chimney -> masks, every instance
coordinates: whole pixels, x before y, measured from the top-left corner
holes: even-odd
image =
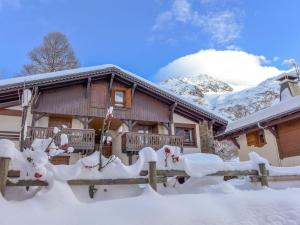
[[[299,79],[297,75],[298,74],[290,73],[284,73],[277,78],[278,81],[280,81],[280,101],[283,101],[291,97],[293,97],[299,95],[300,95],[300,88],[298,85]]]

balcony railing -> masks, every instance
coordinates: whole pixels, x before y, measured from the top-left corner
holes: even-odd
[[[67,134],[70,146],[74,147],[75,150],[89,150],[94,149],[95,145],[95,130],[91,129],[76,129],[64,128],[62,129],[63,133]],[[31,144],[35,138],[46,139],[50,137],[52,138],[54,137],[53,128],[49,127],[27,127],[27,141],[28,145],[32,145]],[[58,145],[60,144],[60,136],[59,134],[56,138],[55,136],[54,142]]]
[[[125,152],[134,151],[138,151],[145,147],[151,147],[156,150],[159,149],[165,145],[178,146],[182,151],[183,147],[183,137],[181,136],[170,135],[158,134],[146,134],[130,132],[128,132],[122,135],[122,151]]]

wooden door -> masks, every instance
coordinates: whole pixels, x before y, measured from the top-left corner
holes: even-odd
[[[277,125],[277,129],[279,142],[278,145],[279,145],[279,149],[280,157],[283,158],[300,155],[300,119],[296,119],[284,123],[282,124]]]

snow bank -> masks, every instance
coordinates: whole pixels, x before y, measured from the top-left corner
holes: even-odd
[[[128,166],[122,163],[118,157],[113,156],[109,158],[102,157],[102,165],[103,167],[99,173],[99,152],[95,152],[89,156],[83,158],[79,160],[73,165],[48,165],[48,169],[53,172],[55,178],[61,180],[84,179],[105,179],[128,178],[139,177],[140,172],[149,161],[157,161],[157,157],[156,153],[152,148],[146,147],[139,152],[139,157],[137,161],[132,165]]]
[[[229,184],[220,184],[214,185],[207,193],[197,193],[174,195],[161,195],[154,193],[151,189],[147,188],[140,196],[129,198],[106,201],[95,202],[91,204],[83,203],[77,201],[68,187],[62,183],[55,183],[56,189],[39,194],[32,199],[21,202],[8,202],[0,198],[1,225],[21,224],[40,225],[40,224],[47,225],[60,224],[69,225],[102,224],[117,225],[122,224],[127,225],[163,225],[167,224],[178,225],[193,225],[197,224],[214,225],[259,225],[263,224],[284,225],[294,225],[299,224],[300,218],[300,189],[275,190],[265,189],[253,191],[240,191]]]
[[[0,157],[10,158],[14,158],[17,153],[17,148],[16,150],[15,145],[12,141],[5,139],[0,139]]]
[[[189,176],[194,177],[200,177],[204,176],[208,174],[211,174],[223,169],[224,167],[224,163],[222,159],[219,156],[210,154],[202,153],[195,153],[191,154],[183,155],[184,169]]]

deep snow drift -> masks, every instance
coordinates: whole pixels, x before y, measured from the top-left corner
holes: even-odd
[[[8,202],[0,198],[1,221],[1,225],[21,224],[28,225],[51,225],[55,224],[74,225],[99,224],[116,225],[124,224],[133,225],[164,225],[168,224],[177,225],[193,225],[197,224],[222,225],[260,225],[264,224],[285,225],[294,225],[299,224],[300,218],[300,189],[272,190],[267,188],[258,190],[239,190],[229,183],[223,182],[211,181],[211,184],[195,179],[181,185],[177,184],[175,188],[171,187],[167,188],[162,187],[158,188],[160,192],[165,192],[164,195],[155,192],[148,186],[141,190],[138,196],[129,198],[105,201],[98,201],[96,200],[92,203],[84,203],[76,198],[70,187],[66,184],[56,182],[50,191],[40,191],[34,198],[19,202],[12,201]],[[202,191],[197,189],[200,185],[206,187]],[[184,193],[184,190],[191,194],[179,194],[179,192]],[[108,186],[107,192],[113,192]],[[87,192],[87,188],[80,190]],[[170,193],[172,189],[173,194]]]

